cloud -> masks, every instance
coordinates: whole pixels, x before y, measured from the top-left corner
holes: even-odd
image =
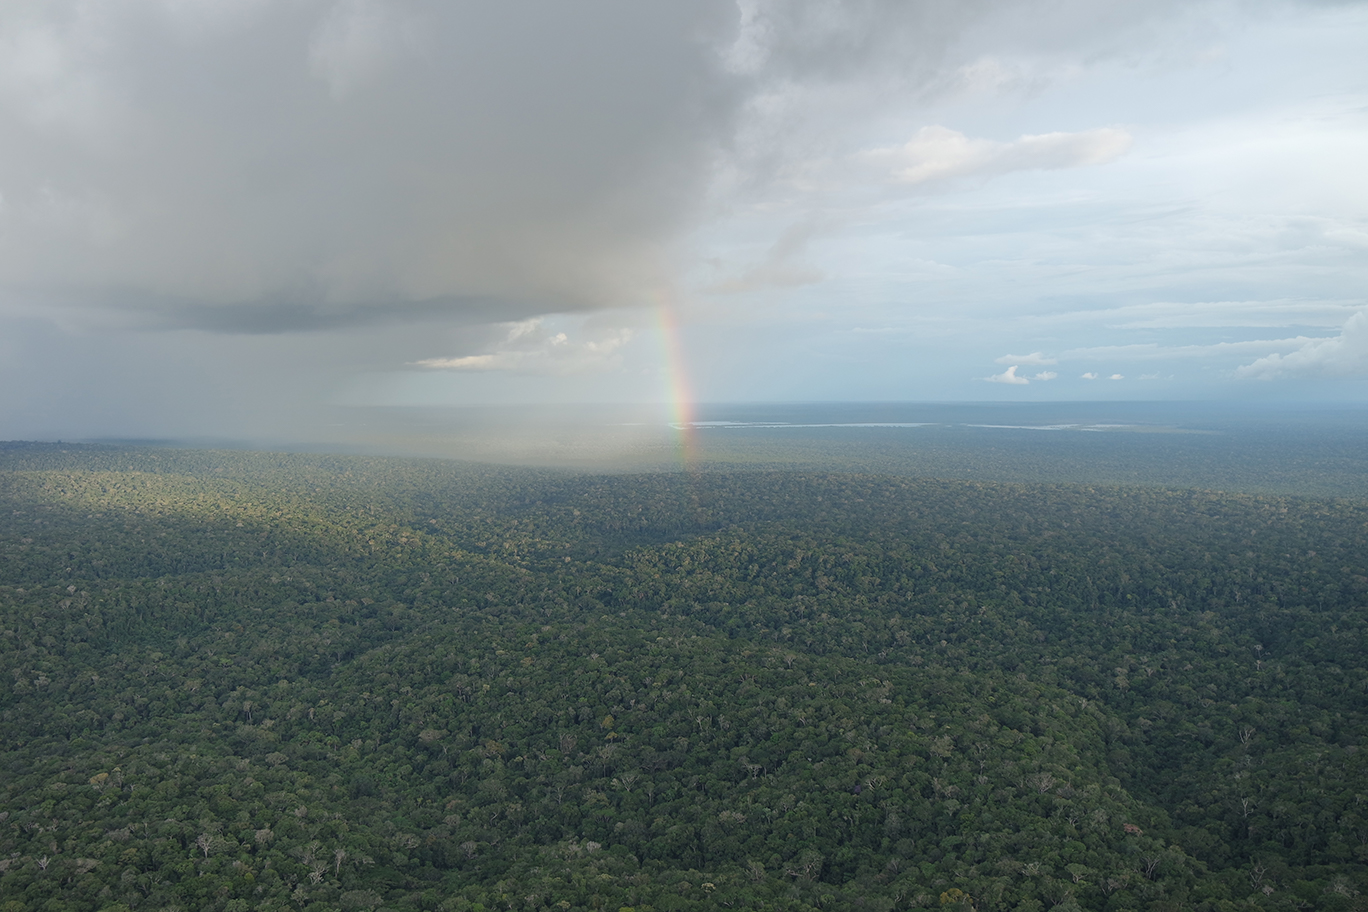
[[[706,291],[718,294],[733,294],[749,292],[769,287],[793,287],[820,282],[824,276],[821,272],[803,263],[808,243],[827,226],[817,219],[808,219],[786,229],[769,249],[760,261],[737,274],[709,286]]]
[[[1109,380],[1118,381],[1124,379],[1124,375],[1118,373],[1114,373],[1108,377]]]
[[[341,99],[398,63],[403,56],[412,55],[419,47],[419,24],[407,15],[407,11],[399,4],[383,5],[372,0],[345,0],[334,5],[313,33],[309,46],[309,64],[311,72],[328,84],[334,99]]]
[[[1214,357],[1236,355],[1246,352],[1266,351],[1271,348],[1295,349],[1324,340],[1302,336],[1279,340],[1251,340],[1203,344],[1165,345],[1158,343],[1134,343],[1117,345],[1095,346],[1073,349],[1064,352],[1063,357],[1069,360],[1111,360],[1122,359],[1138,361],[1167,360],[1176,358],[1191,359],[1208,359]]]
[[[1339,336],[1332,338],[1306,341],[1288,354],[1272,353],[1240,367],[1235,372],[1236,378],[1269,380],[1285,377],[1319,377],[1342,378],[1368,377],[1368,310],[1361,310],[1344,323]]]
[[[320,329],[429,313],[497,321],[540,313],[596,310],[638,303],[671,282],[672,245],[694,221],[747,88],[717,58],[734,16],[725,0],[656,8],[595,1],[551,7],[517,0],[490,6],[409,0],[324,0],[230,4],[56,0],[0,13],[0,236],[0,285],[43,307],[135,312],[134,325],[255,333]]]
[[[437,402],[657,396],[658,386],[622,384],[616,363],[651,372],[659,356],[626,330],[662,300],[680,302],[676,313],[698,388],[711,396],[886,395],[890,383],[953,399],[982,380],[961,370],[986,337],[1023,354],[999,360],[999,382],[1030,383],[1077,357],[1137,375],[1168,358],[1276,374],[1328,355],[1311,344],[1338,335],[1363,284],[1362,168],[1361,16],[1347,5],[1159,0],[978,0],[971,2],[708,0],[686,3],[389,0],[52,0],[0,4],[0,428],[25,433],[8,415],[61,416],[65,432],[127,420],[142,433],[249,433],[268,416],[291,435],[344,389],[393,375]],[[1216,335],[1152,330],[1248,325],[1288,326],[1287,331]],[[1231,51],[1219,75],[1195,53],[1227,39]],[[1256,336],[1264,340],[1221,347],[1182,344]],[[1070,309],[1071,314],[1017,316],[1028,309]],[[1115,341],[1149,346],[1070,350]],[[1123,154],[1132,131],[1145,154]]]
[[[1118,329],[1171,329],[1247,327],[1260,328],[1303,326],[1338,327],[1362,306],[1356,301],[1275,299],[1266,300],[1156,302],[1034,316],[1030,321],[1049,324],[1070,323],[1101,324]]]
[[[604,371],[619,366],[617,356],[634,336],[631,328],[614,328],[600,329],[598,336],[581,341],[571,339],[566,332],[553,332],[546,328],[541,317],[504,325],[506,331],[504,338],[490,345],[491,351],[478,354],[424,359],[414,362],[414,366],[443,371],[514,371],[526,373],[559,374]]]
[[[263,334],[323,330],[427,312],[469,322],[628,306],[652,299],[676,280],[680,242],[702,217],[745,198],[774,201],[794,161],[812,156],[815,137],[837,137],[874,115],[873,100],[949,91],[945,78],[985,60],[983,43],[1002,45],[1001,22],[1021,18],[1005,0],[947,11],[885,0],[833,5],[720,0],[666,6],[615,2],[456,4],[427,0],[303,0],[299,3],[54,0],[0,13],[0,236],[0,285],[45,308],[135,309],[135,325]],[[1047,134],[999,144],[929,127],[900,149],[880,151],[900,181],[1096,162],[1118,153],[1120,131]],[[722,283],[721,290],[806,284],[821,276],[800,257],[810,229],[798,228],[781,238],[767,257]],[[1143,21],[1159,12],[1098,11],[1073,2],[1059,15],[1086,52],[1121,19]],[[1014,29],[1009,44],[1052,48],[1058,35],[1039,24]]]
[[[439,322],[455,325],[486,323],[537,312],[540,308],[530,302],[489,297],[444,296],[425,300],[405,300],[348,304],[328,303],[315,288],[280,293],[254,301],[230,303],[204,303],[184,298],[169,298],[120,290],[107,293],[105,303],[115,305],[117,325],[136,328],[187,329],[219,334],[248,335],[270,335],[292,333],[312,333],[392,325]],[[50,299],[60,302],[64,296],[58,295]]]
[[[983,378],[989,382],[1013,385],[1026,385],[1030,382],[1027,378],[1017,376],[1018,365],[1010,365],[1003,373]]]
[[[921,128],[904,146],[870,150],[861,156],[865,162],[885,173],[895,183],[913,185],[956,178],[995,176],[1013,171],[1069,168],[1107,163],[1121,156],[1131,145],[1131,136],[1121,129],[1105,128],[1073,133],[1058,132],[1036,135],[1025,135],[1012,142],[1000,142],[984,139],[972,139],[962,133],[939,125]]]
[[[1099,374],[1095,372],[1087,372],[1081,375],[1080,374],[1081,379],[1090,380],[1095,380],[1099,378]]]
[[[1058,376],[1057,372],[1051,371],[1042,371],[1044,372],[1039,372],[1031,377],[1032,380],[1045,381],[1056,379]]]
[[[772,197],[789,161],[812,152],[811,137],[843,135],[839,125],[870,117],[869,100],[934,89],[940,79],[983,57],[982,49],[954,51],[966,34],[1015,13],[1003,0],[945,14],[921,5],[870,0],[838,6],[717,0],[667,6],[610,2],[455,4],[426,0],[303,0],[299,3],[54,0],[0,13],[0,235],[0,284],[41,305],[122,311],[140,300],[136,325],[257,333],[327,329],[428,310],[464,320],[473,306],[483,321],[627,306],[651,299],[676,280],[678,245],[711,205]],[[1008,144],[956,138],[934,127],[888,155],[901,179],[1089,163],[1117,154],[1118,131],[1029,136]],[[731,280],[731,287],[790,286],[816,281],[820,273],[801,262],[802,228]],[[1082,6],[1063,14],[1089,46],[1111,21]],[[1025,43],[1056,41],[1046,28]]]
[[[1025,355],[1005,355],[995,359],[995,363],[1004,364],[1014,364],[1030,366],[1045,366],[1057,364],[1057,359],[1046,356],[1040,352],[1035,352]]]
[[[511,367],[509,353],[498,353],[444,358],[426,359],[414,363],[418,366],[443,370],[492,370]]]

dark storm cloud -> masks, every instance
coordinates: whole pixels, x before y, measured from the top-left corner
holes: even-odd
[[[97,304],[128,305],[127,288],[143,292],[169,324],[254,331],[324,328],[392,311],[400,320],[434,309],[488,316],[503,300],[509,314],[627,304],[663,277],[665,245],[699,196],[735,108],[735,85],[718,53],[730,25],[725,3],[351,3],[33,3],[0,23],[0,94],[12,126],[0,142],[0,179],[5,237],[0,253],[0,281]],[[208,312],[175,314],[171,300]],[[317,300],[291,300],[305,286]]]
[[[449,325],[483,324],[531,316],[539,311],[531,303],[492,298],[446,296],[427,300],[338,305],[325,302],[291,299],[283,294],[271,299],[254,302],[208,305],[187,301],[160,301],[141,295],[125,304],[128,317],[148,328],[201,330],[209,332],[248,335],[313,332],[354,329],[387,324],[439,322]]]
[[[1000,0],[969,2],[726,3],[546,2],[452,3],[410,0],[78,2],[11,3],[0,16],[0,104],[8,125],[0,141],[0,283],[32,306],[58,299],[159,317],[160,325],[230,332],[301,331],[447,314],[465,320],[516,320],[532,314],[640,304],[673,281],[673,243],[694,220],[721,172],[762,187],[809,146],[802,137],[839,135],[841,121],[889,103],[881,88],[924,92],[974,53],[985,32],[1010,32],[1010,43],[1054,42],[1062,21],[1075,42],[1154,16],[1165,4],[1065,3],[1048,28]]]

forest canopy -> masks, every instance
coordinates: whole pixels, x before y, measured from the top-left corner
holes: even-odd
[[[1368,881],[1368,504],[1358,499],[1056,483],[1008,483],[834,471],[738,469],[603,475],[426,460],[102,446],[0,445],[0,910],[311,909],[793,909],[1110,910],[1363,909]]]

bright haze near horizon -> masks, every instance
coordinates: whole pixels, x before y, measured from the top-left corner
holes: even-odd
[[[414,407],[664,403],[675,418],[687,402],[1200,399],[1368,401],[1368,4],[1279,0],[882,2],[496,3],[227,0],[16,0],[0,10],[0,438],[189,437],[314,440],[346,437],[346,415]]]

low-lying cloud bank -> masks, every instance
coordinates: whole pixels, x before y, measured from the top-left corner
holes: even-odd
[[[1243,379],[1271,380],[1276,378],[1290,377],[1368,378],[1368,311],[1361,311],[1346,321],[1338,337],[1305,341],[1299,348],[1286,354],[1271,353],[1237,369],[1234,376]]]

